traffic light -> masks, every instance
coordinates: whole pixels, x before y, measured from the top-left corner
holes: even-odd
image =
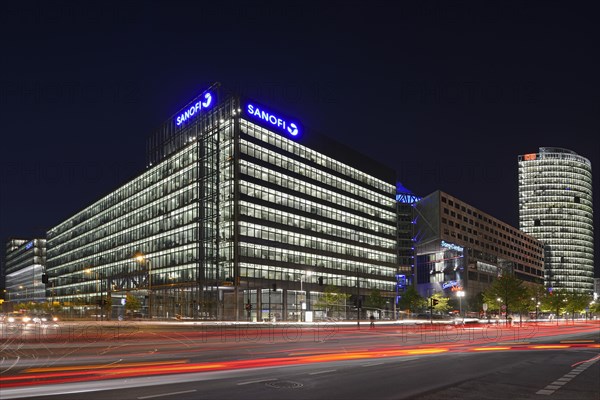
[[[48,283],[49,279],[48,281],[48,275],[46,274],[42,274],[42,283]]]
[[[432,306],[436,306],[439,302],[439,300],[435,298],[433,298],[431,299],[432,305]]]

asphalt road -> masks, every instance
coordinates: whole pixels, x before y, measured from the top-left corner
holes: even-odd
[[[380,326],[373,330],[294,328],[270,330],[210,330],[204,331],[145,326],[126,337],[110,340],[103,334],[68,340],[4,340],[2,349],[2,399],[25,397],[67,399],[188,399],[363,399],[367,398],[388,399],[507,399],[551,398],[556,399],[599,399],[600,395],[600,338],[596,327],[546,327],[538,330],[494,329],[400,329],[396,326]],[[28,378],[22,386],[8,387],[11,379]],[[54,384],[42,384],[49,375],[56,375]],[[160,369],[171,363],[173,370]]]

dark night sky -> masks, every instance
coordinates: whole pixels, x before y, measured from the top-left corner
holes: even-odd
[[[162,2],[105,3],[91,6],[84,2],[13,2],[0,5],[1,62],[0,67],[0,128],[2,135],[0,166],[0,240],[36,237],[145,169],[145,140],[155,128],[191,100],[210,82],[218,81],[355,148],[396,169],[402,183],[420,196],[441,189],[518,228],[517,155],[536,151],[541,146],[568,147],[591,160],[594,170],[595,222],[599,216],[600,160],[600,77],[599,27],[596,11],[581,4],[542,2],[484,4],[460,2],[330,2],[326,5],[304,2]],[[599,247],[596,234],[596,261]]]

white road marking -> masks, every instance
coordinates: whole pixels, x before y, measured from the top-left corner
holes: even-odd
[[[265,382],[274,381],[278,379],[262,379],[260,380],[249,381],[237,383],[237,385],[244,385],[256,383]]]
[[[593,358],[573,365],[579,365],[573,369],[569,372],[556,380],[542,389],[536,392],[536,394],[545,395],[550,395],[562,387],[569,382],[580,373],[592,365],[600,359],[598,356]]]
[[[192,390],[191,390],[175,392],[161,394],[153,395],[138,397],[139,400],[146,399],[161,397],[166,396],[176,395],[195,392],[198,390],[194,389]]]
[[[326,373],[338,371],[334,369],[332,370],[326,370],[313,372],[309,373],[309,375],[313,375]]]
[[[376,362],[378,363],[373,363],[365,364],[361,365],[364,367],[368,367],[372,366],[381,365],[385,363],[383,362]]]

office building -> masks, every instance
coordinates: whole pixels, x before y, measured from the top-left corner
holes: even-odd
[[[539,152],[518,156],[519,219],[520,229],[541,241],[545,246],[545,283],[548,288],[591,294],[593,290],[594,264],[592,185],[591,165],[590,161],[570,150],[552,147],[540,147]]]
[[[414,208],[416,226],[415,241],[417,254],[416,277],[417,288],[422,296],[428,297],[435,293],[442,293],[449,297],[454,296],[453,292],[464,292],[467,298],[474,297],[489,287],[495,278],[504,274],[511,274],[531,285],[543,285],[543,245],[533,237],[442,191],[436,191],[417,202]]]
[[[6,245],[5,259],[6,293],[6,300],[17,303],[36,302],[45,301],[45,285],[42,281],[42,277],[44,273],[46,261],[46,239],[40,239],[26,240],[20,239],[10,239]]]
[[[165,318],[256,319],[276,318],[286,320],[308,319],[327,313],[318,301],[328,286],[355,298],[367,296],[375,289],[391,297],[395,291],[398,250],[396,189],[394,171],[304,126],[294,119],[215,85],[202,93],[165,123],[148,141],[148,166],[145,172],[54,227],[48,233],[48,270],[55,300],[65,303],[77,313],[89,313],[95,304],[107,302],[108,316],[114,318],[127,314],[127,294],[139,299],[143,316]]]

